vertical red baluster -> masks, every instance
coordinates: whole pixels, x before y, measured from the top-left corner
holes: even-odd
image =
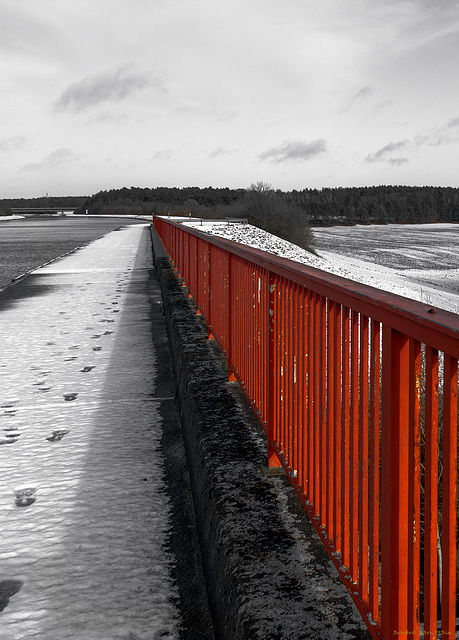
[[[418,341],[410,340],[410,358],[409,391],[409,455],[412,472],[409,477],[409,493],[408,497],[410,510],[408,559],[408,629],[413,640],[419,640],[420,606],[420,521],[421,513],[420,498],[421,476],[421,352],[421,346]]]
[[[308,422],[308,382],[307,378],[308,374],[308,325],[309,321],[308,304],[309,295],[308,290],[301,286],[300,291],[300,300],[298,322],[299,332],[300,338],[299,342],[298,355],[299,364],[298,371],[298,389],[299,405],[298,409],[299,433],[299,448],[297,456],[298,460],[298,480],[305,496],[310,500],[307,472],[308,467],[311,462],[311,452],[309,446],[309,430],[310,426]]]
[[[369,454],[368,450],[369,440],[369,322],[368,317],[360,315],[360,375],[359,380],[360,396],[359,419],[359,566],[359,593],[361,601],[368,605],[368,572],[369,560],[368,556],[369,508],[368,499],[369,495],[368,472]]]
[[[321,298],[318,294],[314,293],[314,316],[313,333],[314,373],[313,380],[314,414],[313,420],[314,428],[314,461],[313,470],[314,476],[313,480],[314,490],[314,514],[319,516],[320,510],[320,493],[321,487],[320,476],[320,459],[321,451],[320,447],[321,443],[320,437],[321,423],[321,393],[320,389],[321,379],[320,373],[321,369],[321,360],[320,355],[322,350],[321,339],[320,321],[321,305]]]
[[[409,393],[408,389],[409,371],[410,341],[408,337],[384,325],[383,330],[383,394],[384,400],[382,408],[382,458],[381,462],[382,474],[382,538],[381,561],[382,583],[381,604],[382,640],[387,640],[407,630],[408,618],[408,556],[410,515],[408,501],[408,477],[413,471],[409,458]]]
[[[319,377],[318,381],[319,403],[319,419],[318,423],[319,439],[319,486],[320,502],[319,515],[321,526],[325,525],[326,511],[327,483],[327,478],[326,471],[327,467],[326,454],[326,391],[327,387],[326,372],[326,357],[327,353],[326,344],[326,298],[320,296],[319,301],[319,339],[318,343],[319,349]]]
[[[343,474],[341,450],[343,445],[343,437],[341,419],[342,371],[343,366],[342,359],[342,348],[341,344],[342,336],[342,310],[340,305],[336,305],[335,318],[334,360],[335,364],[334,387],[334,405],[333,420],[334,428],[333,432],[334,454],[334,487],[333,491],[334,499],[333,509],[334,529],[335,534],[334,541],[334,545],[337,552],[341,552],[342,546],[341,530],[342,510],[341,491],[343,478]]]
[[[359,318],[358,313],[352,310],[351,315],[351,340],[350,399],[350,572],[353,583],[357,583],[359,574],[358,565],[359,556],[358,541],[358,502],[359,498],[358,489],[358,438],[359,432],[358,425],[359,403],[359,342],[358,338],[359,334]]]
[[[334,449],[333,434],[334,436],[335,392],[336,381],[335,374],[335,358],[336,354],[335,349],[336,338],[335,331],[336,306],[333,301],[328,300],[327,327],[327,333],[326,374],[327,388],[326,393],[327,401],[325,441],[325,453],[326,495],[326,505],[325,522],[329,539],[333,541],[334,535],[333,508],[334,468],[334,460],[333,455]]]
[[[442,586],[441,609],[441,629],[443,637],[455,637],[456,629],[456,554],[457,492],[457,438],[458,432],[457,421],[458,403],[457,399],[458,381],[458,364],[456,360],[445,354],[444,359],[443,414],[443,446],[442,450],[443,468],[442,525]]]
[[[269,272],[268,303],[268,313],[267,317],[268,327],[267,333],[268,341],[268,358],[269,366],[268,373],[269,377],[268,388],[268,413],[267,417],[268,441],[268,466],[273,468],[281,465],[270,443],[277,441],[276,406],[276,393],[277,379],[276,354],[278,347],[277,343],[278,321],[276,310],[276,298],[278,294],[278,277],[274,274]]]
[[[435,637],[437,629],[437,606],[438,598],[437,593],[438,573],[437,554],[438,534],[438,396],[439,375],[438,368],[438,352],[426,345],[425,415],[425,491],[424,514],[424,631],[427,637],[431,636]]]
[[[380,344],[381,332],[380,323],[372,320],[371,325],[370,387],[370,467],[369,490],[369,502],[370,508],[369,517],[370,521],[369,532],[369,545],[370,549],[369,568],[369,576],[370,612],[374,621],[379,621],[379,550],[380,538],[379,534],[380,520],[379,516],[380,498],[379,479],[380,467]]]
[[[343,311],[342,340],[342,387],[343,391],[341,417],[342,433],[343,442],[342,449],[342,484],[341,488],[342,520],[342,564],[346,567],[350,567],[350,538],[349,531],[350,525],[349,521],[350,503],[350,448],[349,444],[350,440],[350,377],[350,310],[344,306]]]

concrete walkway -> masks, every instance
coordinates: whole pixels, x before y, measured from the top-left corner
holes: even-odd
[[[160,452],[161,428],[161,404],[171,399],[158,397],[154,353],[151,338],[151,315],[144,285],[151,266],[150,241],[147,226],[134,226],[111,233],[67,257],[42,268],[0,296],[0,560],[0,638],[11,640],[148,640],[179,637],[180,617],[177,605],[177,589],[171,574],[173,561],[167,548],[171,506],[164,485],[164,461]]]

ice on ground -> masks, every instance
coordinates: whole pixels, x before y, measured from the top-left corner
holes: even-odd
[[[320,249],[316,255],[254,226],[246,224],[210,221],[204,220],[192,221],[182,217],[182,224],[193,227],[202,232],[215,235],[271,253],[364,284],[455,313],[459,313],[459,291],[445,289],[448,283],[453,283],[459,274],[459,269],[439,269],[430,271],[431,277],[428,281],[426,270],[408,269],[395,269],[349,255],[345,255]],[[414,226],[442,228],[446,233],[452,225],[409,225]],[[324,234],[330,231],[324,227]],[[320,246],[326,246],[326,240]],[[381,227],[386,230],[387,226]],[[364,227],[369,229],[374,227]]]

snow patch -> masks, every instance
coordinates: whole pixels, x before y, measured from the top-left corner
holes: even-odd
[[[435,270],[429,283],[415,281],[421,272],[414,269],[395,269],[334,252],[320,251],[320,255],[316,255],[250,224],[230,224],[226,222],[204,221],[192,221],[183,218],[181,223],[208,234],[215,235],[283,257],[363,284],[437,307],[455,313],[459,313],[459,292],[445,290],[441,285],[447,281],[457,278],[459,270],[441,269]],[[434,225],[403,225],[403,229],[409,226],[418,227],[430,227]],[[435,228],[447,228],[452,226],[438,224]],[[427,273],[422,270],[423,281]]]

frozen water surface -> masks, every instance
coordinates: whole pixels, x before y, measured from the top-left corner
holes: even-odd
[[[148,228],[141,224],[113,232],[61,260],[35,271],[32,275],[0,295],[0,466],[3,475],[0,490],[0,637],[10,640],[97,640],[178,638],[178,617],[166,543],[169,526],[169,502],[164,492],[163,463],[159,450],[162,423],[153,394],[156,376],[148,298],[143,287],[152,261]]]
[[[314,228],[315,246],[321,256],[342,263],[361,265],[360,261],[393,270],[396,276],[401,276],[414,291],[420,292],[420,300],[457,312],[459,305],[455,294],[459,294],[459,225],[451,223],[438,224],[406,225],[381,225],[321,228]],[[449,305],[446,300],[451,293]],[[380,271],[389,276],[390,272]],[[440,297],[439,289],[444,292]]]

